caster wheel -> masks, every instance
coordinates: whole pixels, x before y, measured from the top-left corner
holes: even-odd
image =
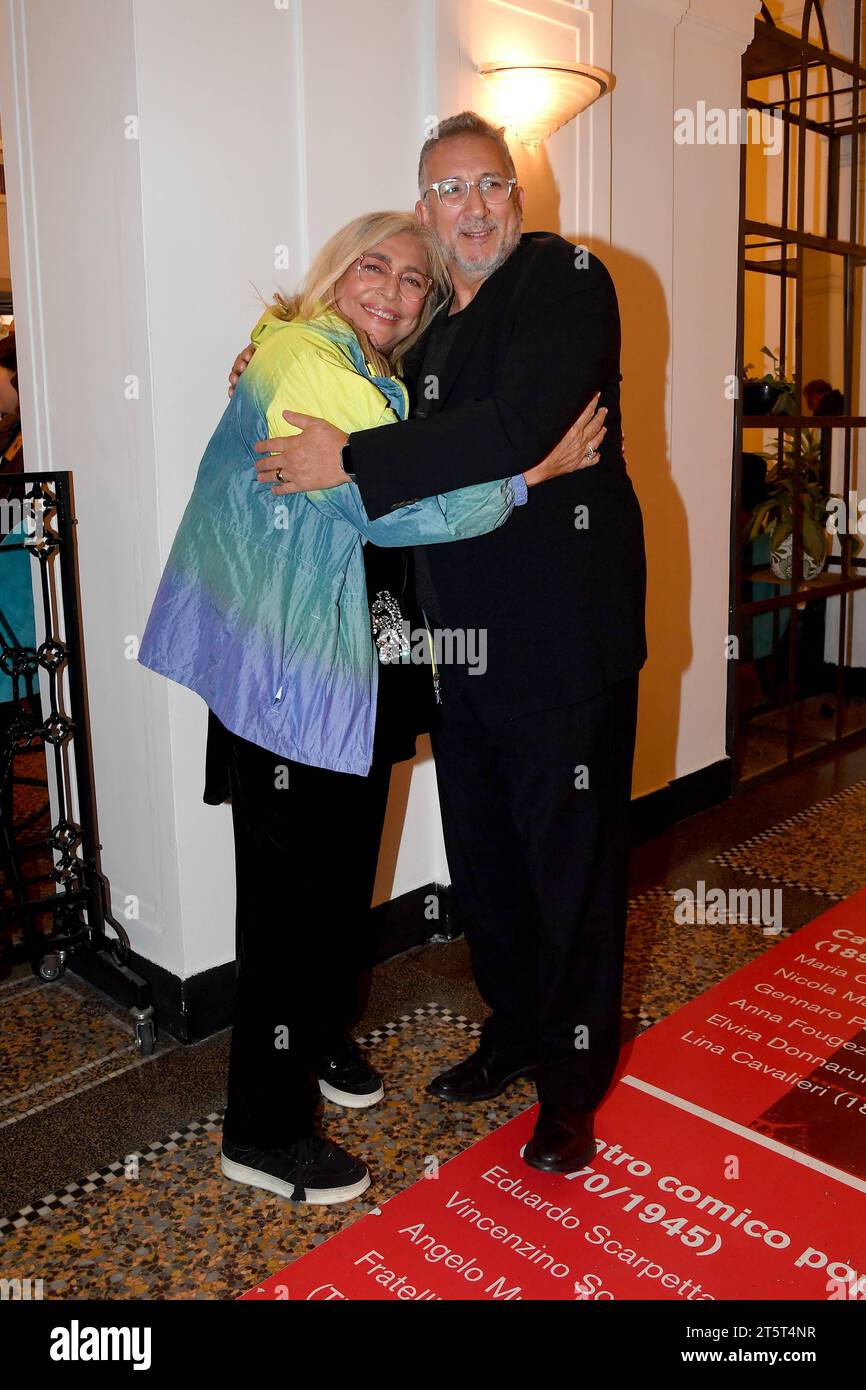
[[[48,982],[55,981],[61,977],[65,970],[65,961],[58,953],[49,953],[44,956],[39,963],[37,972],[40,979]]]
[[[154,1050],[156,1039],[154,1022],[151,1020],[135,1022],[135,1031],[136,1046],[141,1056],[151,1056]]]

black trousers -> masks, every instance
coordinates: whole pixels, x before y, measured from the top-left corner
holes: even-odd
[[[433,737],[445,842],[457,913],[467,937],[478,989],[493,1012],[483,1028],[483,1041],[500,1049],[526,1049],[538,1058],[538,1098],[583,1109],[595,1109],[610,1084],[618,1058],[627,895],[628,818],[635,731],[638,677],[627,679],[578,704],[508,721],[486,720],[472,699],[470,675],[446,684],[439,726]]]
[[[318,1096],[313,1072],[318,1060],[341,1042],[357,1019],[359,979],[372,962],[375,947],[370,909],[391,770],[391,759],[375,761],[367,778],[294,763],[219,728],[227,759],[234,831],[237,890],[237,976],[224,1135],[233,1142],[268,1148],[281,1147],[312,1132]]]

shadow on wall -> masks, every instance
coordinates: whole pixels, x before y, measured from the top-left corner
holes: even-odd
[[[641,675],[639,724],[633,788],[634,797],[663,787],[675,777],[683,675],[693,660],[690,620],[691,577],[688,522],[683,500],[672,478],[665,415],[670,339],[668,310],[661,283],[649,263],[606,243],[587,239],[560,224],[560,196],[544,144],[529,159],[521,158],[521,146],[514,149],[518,173],[526,189],[525,230],[554,230],[576,245],[585,245],[605,263],[616,285],[622,329],[621,384],[624,451],[644,516],[648,572],[647,611],[648,661]]]

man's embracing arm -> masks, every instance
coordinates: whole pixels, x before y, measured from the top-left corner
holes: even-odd
[[[422,419],[405,421],[396,428],[359,431],[350,436],[351,467],[369,515],[374,518],[407,501],[524,472],[546,456],[598,390],[619,379],[620,325],[615,289],[603,262],[591,255],[587,266],[580,270],[565,256],[551,266],[537,266],[537,278],[527,275],[515,307],[516,323],[494,395]],[[604,453],[619,454],[619,441],[612,432]],[[608,404],[602,389],[601,406]]]

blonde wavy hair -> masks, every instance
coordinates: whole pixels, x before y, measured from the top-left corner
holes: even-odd
[[[323,307],[339,314],[335,297],[335,285],[357,258],[387,238],[406,233],[414,237],[424,249],[426,271],[433,280],[432,288],[424,301],[416,330],[393,348],[389,357],[374,347],[366,333],[353,325],[348,325],[357,336],[365,356],[379,374],[386,375],[399,370],[404,356],[421,335],[451,292],[451,283],[444,258],[433,235],[419,223],[413,214],[386,211],[370,213],[354,219],[330,238],[316,256],[297,294],[287,298],[278,293],[274,297],[274,314],[283,319],[312,319]]]

